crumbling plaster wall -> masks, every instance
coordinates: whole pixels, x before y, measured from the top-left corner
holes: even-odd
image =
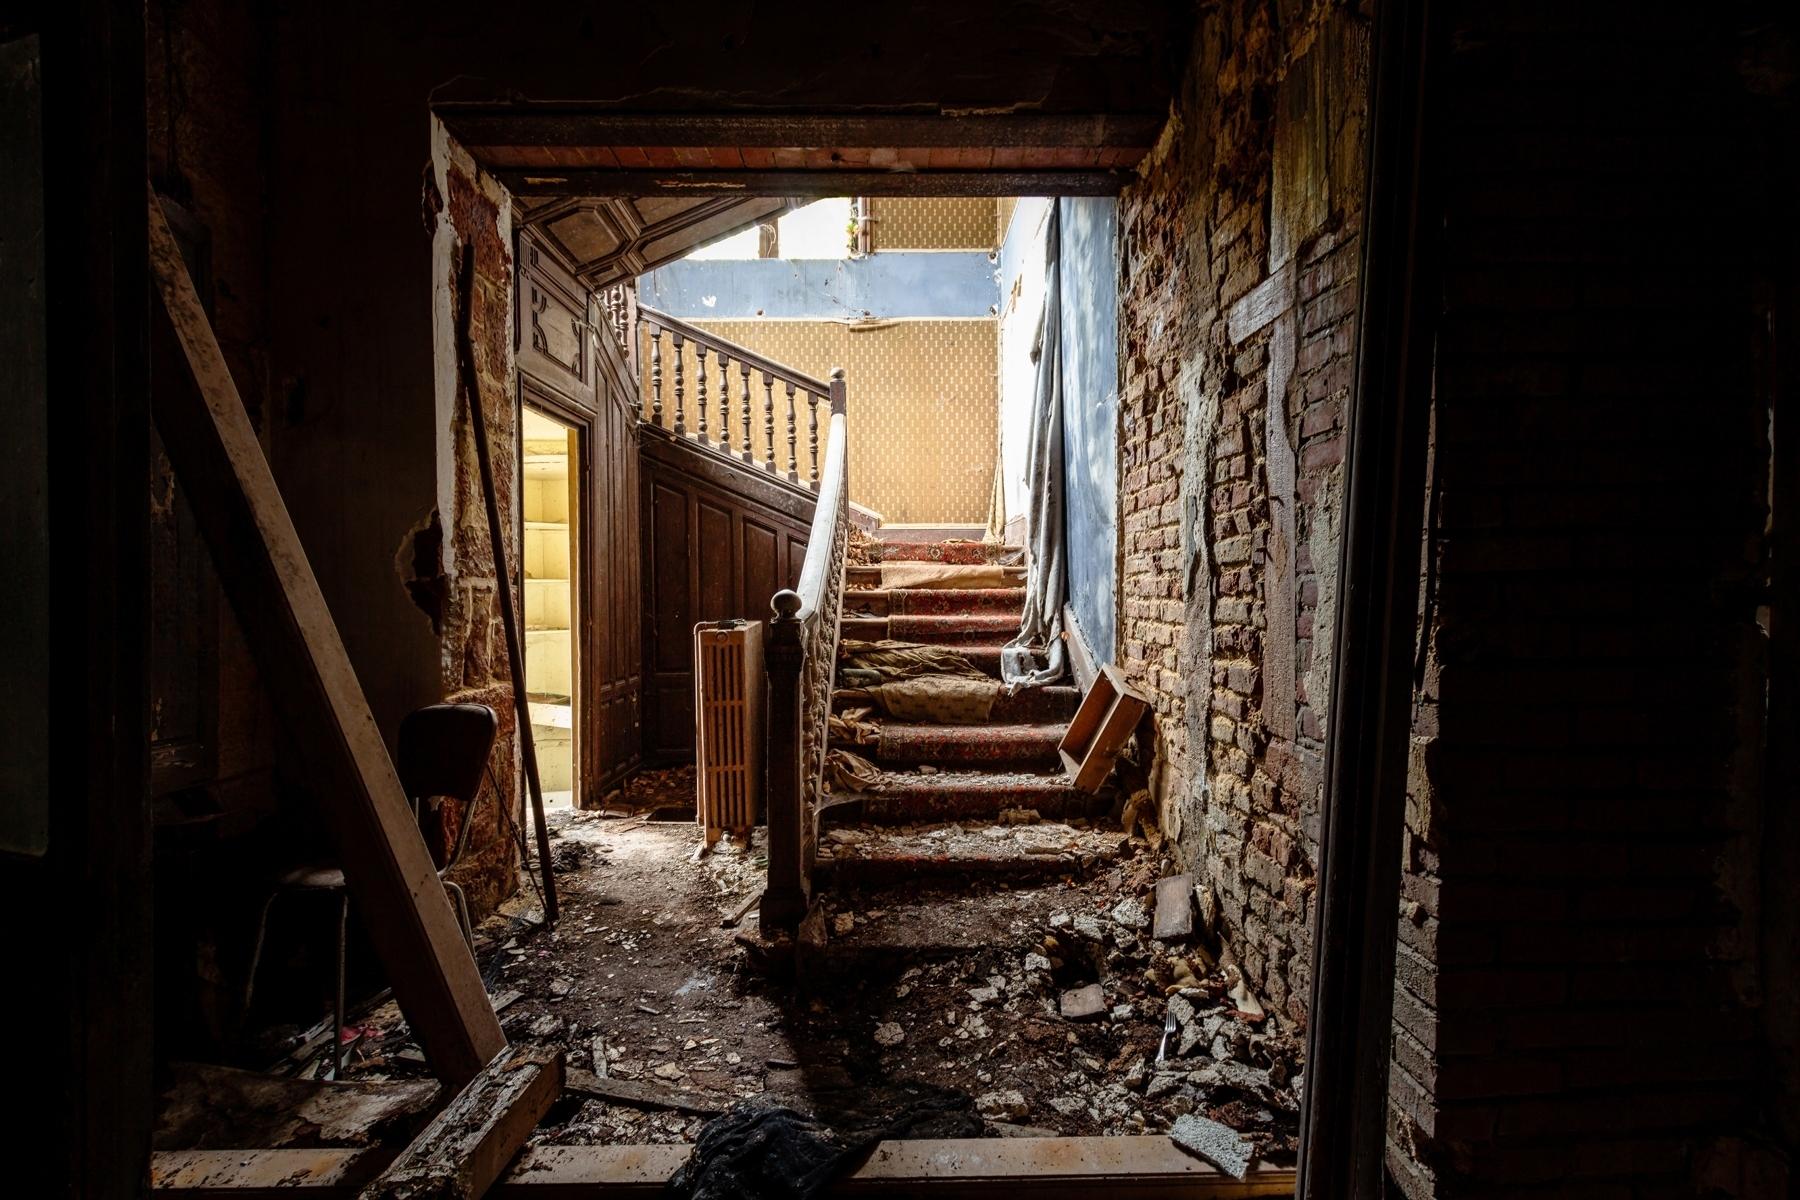
[[[440,631],[440,661],[445,702],[488,704],[500,719],[491,772],[476,803],[466,856],[454,874],[477,911],[489,910],[517,886],[517,856],[509,826],[522,829],[519,753],[508,647],[499,605],[499,587],[510,586],[522,622],[518,492],[519,419],[514,351],[515,280],[511,197],[433,120],[433,194],[428,192],[427,208],[443,207],[433,214],[433,316],[437,394],[438,505],[408,543],[415,566],[422,539],[442,556],[422,608],[438,604],[433,621]],[[503,582],[493,552],[469,401],[456,373],[456,278],[462,253],[474,255],[474,282],[469,326],[510,582]],[[452,846],[466,813],[441,809],[435,831],[444,847]]]
[[[1153,788],[1163,825],[1208,892],[1205,915],[1270,1007],[1289,1023],[1304,1023],[1309,981],[1322,759],[1342,487],[1343,409],[1350,383],[1363,154],[1368,24],[1355,7],[1318,0],[1280,20],[1276,6],[1231,2],[1201,12],[1187,75],[1162,138],[1121,200],[1121,662],[1128,676],[1151,695],[1155,717]]]

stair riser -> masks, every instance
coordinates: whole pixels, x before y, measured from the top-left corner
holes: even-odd
[[[854,590],[879,589],[882,584],[882,572],[880,566],[862,565],[846,566],[846,577],[848,585]],[[991,590],[1017,590],[1025,585],[1027,573],[1023,567],[1003,567],[1005,578],[1011,581],[1011,588]],[[944,590],[928,588],[909,588],[895,590],[920,591]],[[946,589],[953,588],[954,584],[946,583]],[[972,590],[989,590],[985,589],[967,589]]]
[[[842,618],[840,627],[844,636],[866,640],[890,639],[932,645],[984,644],[1003,645],[1019,633],[1016,620],[1003,614],[969,614],[960,616],[948,615],[876,617],[847,616]]]
[[[1045,820],[1100,819],[1111,811],[1112,799],[1066,788],[1025,789],[1005,792],[970,789],[934,789],[922,787],[899,790],[895,789],[829,805],[819,813],[821,829],[838,828],[861,822],[888,825],[917,825],[949,821],[996,820],[1002,811],[1012,809],[1035,809]]]
[[[996,562],[1009,554],[1008,547],[971,542],[951,545],[929,542],[879,541],[870,550],[884,562],[929,562],[958,565],[980,565]]]
[[[1022,621],[1023,607],[1022,593],[1015,589],[973,590],[867,590],[851,589],[845,597],[846,610],[880,617],[917,615],[976,616],[1004,615],[1015,625]]]
[[[1079,706],[1080,694],[1077,689],[1065,687],[1044,687],[1027,689],[1010,696],[1003,693],[995,699],[989,724],[1066,722],[1074,716]],[[834,698],[834,708],[840,711],[861,704],[838,693]]]
[[[876,747],[875,761],[883,765],[902,769],[919,765],[928,765],[954,769],[1037,771],[1052,770],[1060,764],[1055,745],[1047,746],[988,746],[946,745],[923,751],[903,746],[891,750],[884,746]],[[866,753],[868,746],[857,752]]]
[[[952,647],[977,670],[989,677],[996,680],[1000,678],[1000,644],[987,646],[960,646]],[[853,686],[844,682],[840,671],[837,681],[838,686]],[[845,628],[843,636],[853,638],[858,636]]]
[[[1001,859],[971,859],[928,856],[911,856],[873,859],[820,859],[815,866],[815,880],[822,885],[837,888],[888,886],[931,879],[1018,882],[1084,874],[1117,856],[1060,854]]]

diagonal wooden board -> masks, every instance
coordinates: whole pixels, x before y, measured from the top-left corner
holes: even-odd
[[[500,1177],[563,1089],[564,1067],[561,1049],[546,1045],[510,1045],[473,1079],[377,1179],[363,1189],[359,1200],[479,1200]]]
[[[163,214],[154,194],[149,196],[150,265],[160,301],[159,337],[185,360],[195,385],[157,388],[155,421],[280,720],[313,771],[310,790],[326,819],[355,901],[404,1013],[439,1079],[460,1088],[507,1044],[355,673]]]

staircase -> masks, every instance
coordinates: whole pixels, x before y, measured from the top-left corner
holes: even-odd
[[[1078,688],[1063,684],[999,696],[983,724],[935,724],[871,714],[880,736],[851,741],[835,733],[831,745],[867,759],[880,769],[880,780],[853,790],[836,790],[821,804],[817,873],[821,882],[840,887],[965,879],[1030,879],[1067,873],[1108,856],[1118,840],[1117,829],[1103,829],[1112,798],[1075,789],[1066,779],[1056,748],[1080,700]],[[996,583],[992,563],[1018,557],[977,543],[881,543],[876,548],[884,563],[937,563],[947,578],[927,587],[883,588],[881,566],[848,566],[840,637],[860,641],[896,640],[952,649],[997,681],[1002,646],[1018,633],[1024,597],[1022,568],[1006,568],[1002,586],[959,587],[958,573]],[[840,715],[866,706],[840,668],[833,705]]]
[[[636,307],[614,314],[613,325],[642,384],[640,430],[649,445],[678,445],[731,472],[720,486],[778,485],[808,502],[811,522],[795,585],[772,595],[766,629],[765,813],[768,831],[768,877],[760,908],[763,929],[795,929],[816,908],[813,884],[849,887],[1043,879],[1076,874],[1119,854],[1119,830],[1108,819],[1113,797],[1076,790],[1062,771],[1056,747],[1081,698],[1075,686],[1048,686],[996,698],[981,724],[942,724],[882,717],[854,743],[840,746],[832,717],[857,703],[840,692],[839,642],[892,640],[950,649],[998,684],[1001,649],[1021,627],[1024,569],[1005,566],[1018,552],[973,541],[940,541],[951,529],[894,530],[874,547],[880,563],[853,565],[846,440],[847,401],[844,371],[816,380],[667,314]],[[831,750],[854,752],[878,769],[852,786],[831,786]],[[899,582],[882,571],[905,564],[933,564],[935,579]]]

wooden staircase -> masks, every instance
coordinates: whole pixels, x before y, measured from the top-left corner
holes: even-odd
[[[840,642],[893,640],[951,649],[998,682],[1002,647],[1019,632],[1025,595],[1017,551],[976,542],[916,540],[944,533],[925,530],[875,544],[879,563],[852,565],[846,450],[847,405],[844,373],[816,380],[667,314],[636,308],[614,322],[642,384],[640,430],[647,455],[679,452],[687,464],[709,463],[714,485],[732,492],[773,488],[770,505],[795,504],[794,521],[810,520],[795,586],[773,592],[765,619],[767,698],[764,807],[768,828],[768,884],[760,906],[764,928],[794,928],[814,906],[814,875],[840,886],[1042,878],[1079,872],[1120,852],[1110,793],[1078,790],[1067,779],[1056,750],[1081,697],[1074,686],[1048,686],[997,699],[979,726],[881,719],[878,737],[849,747],[880,770],[855,790],[829,788],[832,715],[848,703],[834,693]],[[933,564],[937,578],[925,586],[884,587],[882,564]]]
[[[880,736],[857,744],[834,737],[833,746],[860,755],[882,769],[879,783],[831,795],[821,807],[818,871],[837,886],[882,885],[912,880],[1019,879],[1061,874],[1107,856],[1119,838],[1108,820],[1113,797],[1076,790],[1066,778],[1056,750],[1081,697],[1075,686],[1053,685],[1000,696],[983,724],[940,724],[874,716]],[[882,589],[880,566],[850,566],[841,636],[864,641],[890,639],[952,649],[997,681],[1002,646],[1018,633],[1024,599],[1023,586],[968,588],[957,586],[955,559],[1012,558],[1004,550],[965,543],[929,544],[883,543],[877,549],[884,562],[935,562],[944,565],[945,582],[925,588]],[[840,690],[833,703],[840,714],[859,702]],[[1022,585],[1024,570],[1010,567],[1005,583]],[[972,573],[987,564],[968,562]]]

